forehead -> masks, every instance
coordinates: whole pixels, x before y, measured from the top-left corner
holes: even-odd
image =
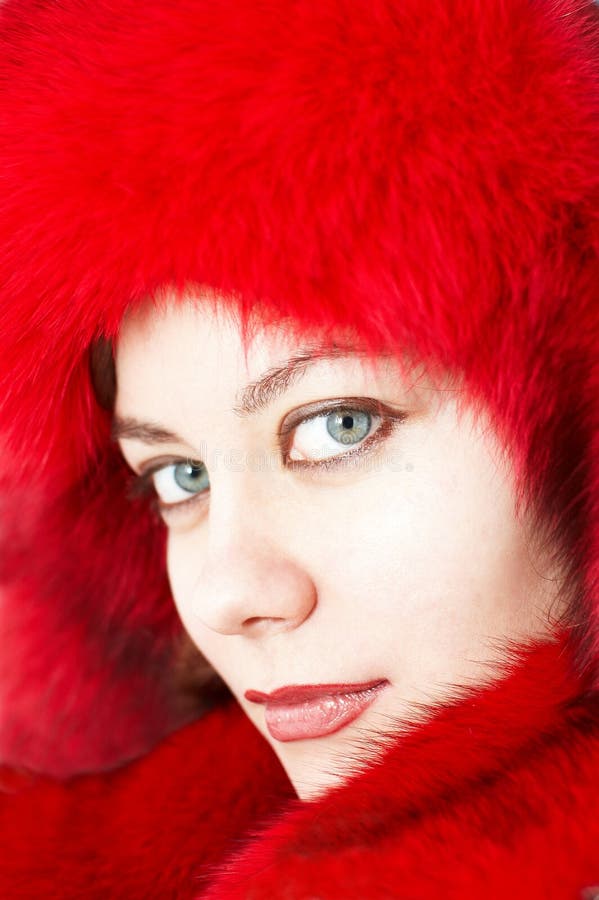
[[[243,356],[239,324],[223,310],[217,310],[201,296],[195,301],[180,300],[158,305],[148,303],[126,316],[122,324],[116,346],[115,360],[120,373],[129,375],[131,369],[142,369],[159,368],[165,363],[172,367],[173,363],[187,361],[192,365],[203,364],[197,367],[199,371],[210,371],[210,362],[238,359]]]
[[[176,379],[190,390],[229,391],[262,373],[290,362],[294,363],[289,373],[289,385],[303,363],[338,362],[337,366],[367,369],[372,376],[391,365],[396,369],[400,364],[396,356],[389,353],[370,356],[355,335],[338,331],[331,337],[316,333],[300,335],[297,325],[286,321],[255,327],[244,335],[240,320],[231,309],[214,307],[213,296],[208,294],[193,300],[172,302],[158,306],[149,304],[125,317],[116,346],[115,356],[120,394],[157,386]],[[414,374],[412,366],[411,375],[422,379],[422,372]]]
[[[176,299],[172,297],[159,305],[149,302],[124,318],[116,345],[116,363],[123,372],[127,371],[132,361],[136,367],[142,367],[151,360],[154,367],[159,366],[162,360],[171,364],[184,360],[201,372],[214,375],[226,365],[228,369],[234,368],[240,375],[272,358],[289,354],[299,340],[290,322],[254,326],[243,334],[240,316],[235,309],[224,304],[218,306],[218,296],[206,288],[191,299]]]
[[[433,379],[423,364],[396,352],[372,353],[349,332],[300,334],[297,324],[284,321],[244,332],[239,318],[227,307],[218,307],[210,293],[205,303],[203,296],[143,307],[125,319],[115,351],[117,386],[115,410],[115,433],[123,434],[123,423],[149,426],[153,429],[180,435],[219,434],[221,427],[237,434],[245,419],[259,427],[263,410],[279,416],[290,406],[343,396],[370,396],[411,410],[412,415],[430,414],[449,396],[462,390],[447,372],[439,372]]]

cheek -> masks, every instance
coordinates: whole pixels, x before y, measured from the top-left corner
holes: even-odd
[[[169,532],[167,540],[167,572],[175,604],[180,615],[184,622],[191,618],[192,606],[192,592],[194,583],[199,575],[194,570],[193,561],[194,557],[181,546],[181,542],[174,540]]]
[[[204,626],[196,614],[195,608],[197,592],[200,588],[202,554],[190,536],[186,537],[169,533],[167,544],[167,570],[173,598],[177,611],[186,630],[198,648],[214,666],[214,644],[218,643],[216,634]]]
[[[423,467],[409,476],[401,472],[365,479],[359,490],[352,491],[351,502],[323,506],[317,544],[312,545],[315,558],[319,558],[320,582],[324,595],[336,598],[345,614],[350,608],[355,634],[371,635],[375,621],[379,637],[392,634],[394,643],[401,634],[403,647],[410,636],[421,635],[430,644],[431,628],[452,637],[461,631],[466,636],[485,624],[490,615],[499,618],[519,603],[526,566],[526,551],[521,530],[514,519],[511,493],[499,483],[467,477],[473,471],[463,464],[452,468],[442,462],[434,472]]]
[[[401,472],[394,476],[376,474],[349,489],[331,494],[320,502],[319,528],[306,529],[304,557],[313,560],[313,572],[317,573],[323,620],[335,617],[339,629],[346,637],[351,634],[353,649],[372,647],[373,633],[377,633],[377,644],[384,643],[386,634],[394,640],[408,628],[422,583],[422,573],[430,573],[429,543],[423,529],[417,527],[412,501],[406,496],[406,486]]]

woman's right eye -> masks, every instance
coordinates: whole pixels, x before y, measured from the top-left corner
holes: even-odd
[[[209,480],[207,470],[203,463],[189,460],[170,464],[161,467],[148,474],[158,498],[160,508],[164,510],[182,503],[209,489]]]

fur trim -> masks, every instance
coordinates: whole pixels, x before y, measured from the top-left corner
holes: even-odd
[[[505,670],[510,673],[496,688],[474,694],[470,701],[439,705],[428,724],[392,741],[383,761],[358,778],[328,793],[316,803],[302,804],[266,830],[223,867],[223,875],[203,897],[207,900],[265,900],[283,895],[290,900],[316,896],[321,900],[384,900],[400,897],[428,900],[442,888],[444,897],[460,900],[545,898],[555,900],[578,897],[580,889],[599,878],[599,828],[594,811],[599,800],[599,694],[585,692],[583,683],[572,677],[572,664],[558,644],[532,645],[533,651],[516,666],[517,653]]]
[[[589,679],[577,676],[564,635],[559,642],[520,647],[506,662],[502,679],[482,691],[456,687],[455,699],[438,705],[427,722],[412,729],[390,730],[380,760],[320,798],[304,803],[295,798],[271,749],[236,704],[223,707],[165,740],[154,752],[121,771],[54,784],[22,775],[20,785],[12,775],[11,794],[0,798],[0,895],[9,897],[89,898],[119,897],[159,898],[170,896],[208,900],[341,900],[427,900],[440,894],[452,900],[534,900],[582,900],[584,890],[599,882],[599,779],[599,694],[589,691]]]

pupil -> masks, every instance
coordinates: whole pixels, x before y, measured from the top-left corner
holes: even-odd
[[[344,415],[342,419],[342,423],[343,427],[349,429],[353,428],[353,417],[348,415]]]

